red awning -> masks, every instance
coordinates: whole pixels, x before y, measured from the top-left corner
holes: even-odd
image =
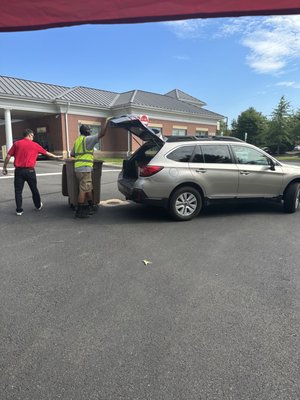
[[[11,31],[30,30],[84,24],[97,24],[130,23],[185,19],[197,18],[230,17],[256,15],[273,15],[300,14],[300,0],[170,0],[62,0],[7,0],[2,2],[0,16],[0,31]]]

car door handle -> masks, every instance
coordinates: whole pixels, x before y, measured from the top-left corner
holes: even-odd
[[[207,169],[201,168],[199,169],[194,170],[197,172],[199,172],[203,173],[207,172]]]
[[[248,175],[251,173],[248,171],[240,171],[240,174],[243,175]]]

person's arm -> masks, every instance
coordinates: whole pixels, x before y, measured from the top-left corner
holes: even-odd
[[[7,166],[11,157],[11,155],[7,154],[6,158],[5,159],[3,167],[2,172],[3,175],[7,175]]]
[[[47,157],[57,159],[61,159],[64,157],[62,156],[52,154],[54,153],[47,152],[45,153]]]
[[[106,133],[109,125],[109,122],[111,118],[107,118],[104,127],[105,128],[101,130],[98,135],[87,136],[85,139],[86,143],[86,146],[87,150],[93,150],[95,145],[96,145],[103,136],[105,136]]]
[[[75,146],[73,146],[72,151],[71,149],[70,157],[75,157]]]
[[[107,118],[105,124],[104,128],[102,129],[101,130],[98,135],[98,140],[99,140],[106,135],[108,127],[109,127],[109,122],[111,118]]]
[[[56,159],[60,159],[64,156],[58,156],[54,154],[49,152],[39,144],[35,142],[34,143],[34,144],[36,148],[38,153],[44,155],[45,155],[50,158]]]

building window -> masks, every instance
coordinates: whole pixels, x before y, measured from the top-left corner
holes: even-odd
[[[45,133],[43,134],[47,133],[47,127],[37,127],[36,129],[36,133],[40,133],[42,134]]]
[[[172,131],[172,135],[175,136],[185,136],[187,135],[187,131],[186,129],[178,128],[173,128]]]
[[[206,128],[196,128],[196,136],[201,137],[208,137],[208,129]]]
[[[162,134],[163,132],[163,131],[162,127],[151,126],[150,129],[154,130],[155,133],[159,133]]]
[[[162,135],[163,133],[163,126],[162,124],[154,123],[149,123],[148,127],[154,131],[157,135]]]

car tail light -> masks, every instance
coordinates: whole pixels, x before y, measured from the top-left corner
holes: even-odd
[[[142,177],[149,177],[157,173],[163,169],[163,167],[161,166],[144,166],[140,168],[139,176],[140,175]]]

